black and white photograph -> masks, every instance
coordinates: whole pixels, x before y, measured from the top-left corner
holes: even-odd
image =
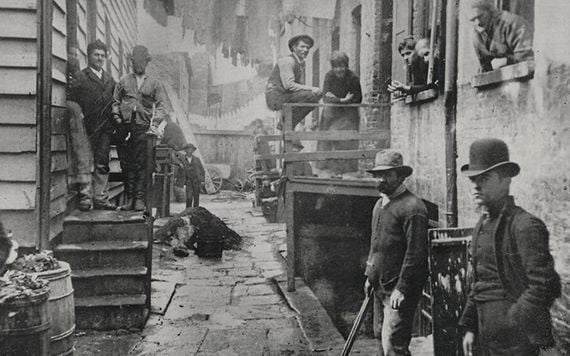
[[[502,356],[570,356],[570,38],[570,0],[0,0],[0,356]]]

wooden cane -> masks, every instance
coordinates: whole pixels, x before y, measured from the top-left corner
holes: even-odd
[[[373,299],[374,288],[370,288],[370,289],[364,300],[355,320],[351,330],[345,343],[341,356],[348,356],[351,350],[353,345],[356,338],[356,335],[363,321],[365,315]]]

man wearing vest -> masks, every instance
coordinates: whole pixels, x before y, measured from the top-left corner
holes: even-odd
[[[366,265],[366,273],[365,294],[369,294],[370,288],[374,287],[374,335],[379,341],[378,356],[410,356],[409,345],[411,340],[414,315],[428,275],[428,240],[427,236],[428,220],[426,207],[421,200],[406,188],[404,180],[413,173],[412,167],[403,164],[402,154],[392,150],[383,150],[376,155],[374,168],[367,171],[377,179],[380,198],[373,209],[371,242],[369,255]]]
[[[540,349],[551,348],[554,344],[549,310],[561,291],[560,279],[554,268],[554,262],[549,250],[549,236],[547,228],[541,220],[515,205],[513,197],[509,195],[511,181],[520,171],[519,165],[510,161],[508,147],[503,141],[496,139],[482,139],[474,142],[470,148],[470,162],[461,168],[462,173],[470,179],[475,203],[482,209],[482,215],[473,232],[472,261],[473,281],[464,311],[459,323],[465,330],[463,345],[465,355],[493,356],[497,355],[532,356],[539,355]]]
[[[279,59],[268,81],[265,93],[267,106],[274,111],[281,110],[284,103],[316,103],[320,100],[322,93],[320,88],[305,85],[305,61],[310,49],[314,45],[314,41],[310,36],[302,34],[292,37],[287,44],[292,54]],[[294,107],[292,111],[293,123],[293,127],[287,129],[294,129],[296,125],[304,119],[306,115],[312,111],[315,107]],[[281,129],[282,121],[278,125],[278,129]]]

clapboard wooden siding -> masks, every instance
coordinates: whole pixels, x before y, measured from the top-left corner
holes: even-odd
[[[37,100],[36,91],[38,72],[38,0],[0,0],[0,88],[0,196],[0,218],[24,248],[35,246],[38,233],[37,195],[38,189],[38,138],[36,111]],[[53,8],[52,16],[51,51],[52,68],[51,75],[51,172],[49,217],[50,221],[49,238],[53,238],[61,232],[69,197],[67,183],[67,135],[68,129],[65,118],[68,53],[68,12],[66,0],[52,0]],[[87,65],[87,45],[91,40],[100,39],[108,43],[110,50],[110,64],[114,78],[118,80],[119,73],[126,73],[128,66],[128,56],[136,41],[136,0],[76,0],[76,20],[77,54],[81,69]],[[108,29],[105,28],[105,17],[108,22]],[[117,161],[112,164],[117,169]]]

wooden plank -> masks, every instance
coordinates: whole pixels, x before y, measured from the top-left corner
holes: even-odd
[[[7,124],[13,124],[36,125],[36,120],[35,113],[36,109],[35,104],[35,97],[31,96],[24,97],[0,97],[0,106],[2,109],[2,115],[0,115],[0,125]]]
[[[61,84],[64,84],[65,86],[67,79],[65,73],[62,73],[59,69],[55,68],[53,68],[52,71],[52,79],[53,79]]]
[[[10,67],[31,68],[35,68],[37,65],[37,56],[34,54],[22,54],[2,53],[0,56],[0,67]]]
[[[63,218],[64,220],[66,214],[62,213],[50,219],[49,224],[49,233],[48,237],[49,241],[53,240],[55,238],[60,235],[63,231]]]
[[[320,185],[305,181],[299,180],[300,178],[295,177],[286,183],[290,186],[287,188],[295,192],[300,192],[320,194],[331,195],[361,196],[378,197],[379,193],[376,186],[370,186],[362,182],[362,185],[339,185],[334,182],[327,185]]]
[[[66,89],[64,85],[58,84],[54,84],[52,87],[52,102],[51,100],[52,105],[62,107],[66,107],[66,103],[67,99],[66,94]]]
[[[52,137],[51,148],[52,152],[67,152],[67,138],[65,134],[53,134]]]
[[[12,210],[33,209],[35,208],[36,194],[36,184],[29,182],[0,182],[0,210]],[[31,221],[29,223],[33,224],[35,222]]]
[[[2,68],[0,71],[0,94],[27,95],[36,95],[36,69],[12,68]]]
[[[526,80],[532,78],[534,75],[535,65],[534,61],[525,61],[487,72],[476,75],[472,78],[472,87],[479,88],[492,85],[497,85],[509,80]]]
[[[67,157],[67,153],[65,152],[53,152],[52,155],[52,159],[51,172],[56,172],[63,171],[67,170],[67,164],[68,166]]]
[[[0,11],[0,37],[14,38],[33,39],[37,39],[37,28],[36,13],[35,11],[21,10],[17,10],[11,11]]]
[[[65,34],[53,31],[52,42],[52,54],[58,58],[65,60],[67,60],[67,47],[66,38]]]
[[[294,191],[292,191],[286,186],[285,207],[285,211],[287,242],[287,291],[291,292],[295,292],[295,276],[296,272],[295,267],[296,263],[295,242],[296,237],[295,230],[294,201]]]
[[[36,126],[3,126],[0,132],[0,152],[10,153],[31,152],[36,152]]]
[[[0,10],[6,9],[15,10],[36,10],[37,2],[36,0],[0,0]]]
[[[52,23],[53,28],[59,33],[65,35],[67,31],[66,16],[66,12],[63,10],[56,7],[54,7]]]
[[[281,140],[283,139],[283,135],[263,135],[265,136],[260,136],[256,137],[257,140],[261,142],[282,141]]]
[[[361,159],[374,158],[379,149],[375,149],[371,150],[363,150],[331,151],[304,152],[298,153],[288,153],[284,154],[285,162],[310,161],[320,161],[330,159]]]
[[[67,195],[57,197],[50,202],[50,209],[49,216],[51,220],[61,214],[64,214],[67,209]]]
[[[390,138],[390,130],[376,130],[364,132],[361,132],[353,130],[348,130],[344,131],[326,131],[304,132],[289,132],[285,133],[285,140],[314,140],[327,141],[350,140],[385,140]]]
[[[61,171],[57,172],[51,174],[52,180],[52,184],[50,188],[50,193],[52,200],[58,198],[62,196],[67,196],[68,191],[67,186],[67,171]]]
[[[18,154],[10,153],[11,154],[1,153],[0,156],[0,174],[0,181],[21,182],[35,182],[36,176],[36,153],[22,153]]]

